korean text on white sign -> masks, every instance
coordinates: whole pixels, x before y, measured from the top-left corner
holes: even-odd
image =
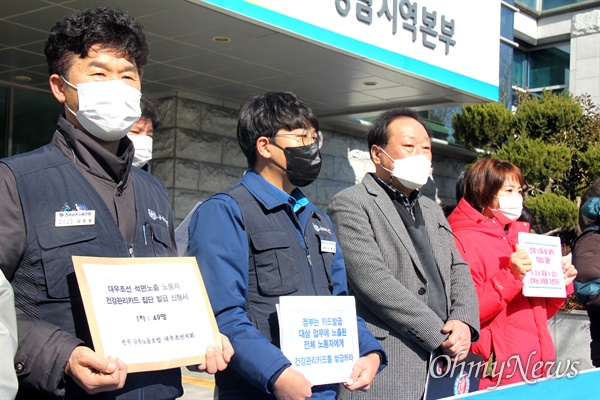
[[[532,270],[527,273],[523,281],[523,294],[528,297],[543,297],[566,298],[566,292],[563,269],[562,268],[562,255],[560,238],[519,232],[519,246],[527,252],[532,262]]]
[[[196,261],[194,257],[170,258],[166,257],[148,258],[106,258],[73,256],[73,261],[95,350],[99,355],[118,357],[128,365],[128,372],[158,370],[202,363],[205,359],[205,350],[208,345],[220,346],[220,337],[216,323]]]
[[[344,382],[348,379],[353,367],[359,356],[359,350],[355,300],[353,296],[286,296],[281,298],[278,308],[281,348],[286,357],[291,361],[292,367],[302,373],[312,385],[317,385]]]

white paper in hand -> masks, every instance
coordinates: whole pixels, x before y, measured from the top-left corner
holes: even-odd
[[[532,262],[532,270],[527,273],[523,281],[523,295],[529,297],[542,297],[565,298],[566,294],[564,275],[562,268],[562,260],[561,241],[559,237],[546,236],[521,232],[518,235],[520,248],[527,252]]]
[[[281,349],[286,357],[291,361],[292,367],[302,373],[312,385],[317,385],[344,382],[349,378],[354,364],[359,359],[359,350],[355,299],[351,296],[286,296],[280,298],[280,303],[277,309],[279,320]]]

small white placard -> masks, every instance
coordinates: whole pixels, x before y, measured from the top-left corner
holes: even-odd
[[[208,345],[220,346],[220,336],[195,257],[168,258],[106,258],[73,256],[73,262],[95,350],[99,355],[118,357],[128,365],[128,372],[150,371],[198,364],[205,361],[205,350]]]
[[[344,382],[348,380],[353,367],[359,356],[358,334],[355,301],[354,296],[286,296],[281,298],[277,309],[279,318],[281,350],[290,361],[293,368],[302,373],[311,384],[316,385]]]
[[[335,241],[321,240],[321,252],[326,253],[336,253],[336,243]]]
[[[527,273],[523,281],[523,295],[529,297],[542,297],[565,298],[566,294],[564,275],[562,268],[562,260],[561,241],[559,237],[547,236],[520,232],[518,237],[520,248],[527,252],[532,262],[532,270]]]
[[[79,226],[94,225],[95,223],[95,210],[83,210],[79,211],[60,211],[55,213],[55,227]]]

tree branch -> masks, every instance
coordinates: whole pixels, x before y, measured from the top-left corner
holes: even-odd
[[[546,236],[550,236],[554,234],[562,231],[562,227],[559,227],[542,234],[542,235]]]

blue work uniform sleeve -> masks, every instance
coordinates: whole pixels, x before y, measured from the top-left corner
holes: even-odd
[[[233,368],[252,384],[269,394],[269,380],[276,373],[291,364],[281,351],[256,329],[245,312],[248,284],[248,241],[240,208],[236,202],[228,196],[220,194],[213,197],[201,205],[193,215],[189,228],[188,255],[196,257],[216,319],[220,332],[229,338],[235,352],[228,368]]]

